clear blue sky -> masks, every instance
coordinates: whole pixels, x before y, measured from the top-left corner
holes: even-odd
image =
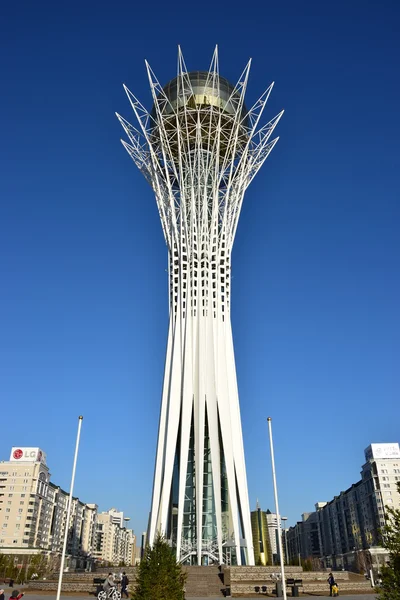
[[[54,482],[68,488],[78,414],[85,415],[75,491],[83,501],[97,502],[102,510],[115,506],[129,514],[137,534],[146,527],[150,500],[168,320],[167,253],[152,192],[118,141],[122,133],[113,111],[134,120],[122,87],[123,81],[150,107],[144,62],[147,58],[163,84],[176,75],[177,44],[181,43],[189,69],[207,69],[215,43],[219,43],[221,75],[236,79],[250,56],[254,59],[247,100],[250,105],[273,79],[276,83],[266,114],[270,119],[283,107],[286,112],[278,127],[279,143],[247,192],[234,249],[232,316],[251,506],[273,507],[266,416],[273,420],[281,508],[292,524],[317,501],[329,499],[358,479],[364,448],[371,442],[399,441],[400,282],[399,202],[400,6],[397,1],[281,2],[226,3],[56,2],[3,2],[0,21],[0,155],[0,382],[1,416],[0,457],[7,460],[11,445],[41,446],[47,453]]]

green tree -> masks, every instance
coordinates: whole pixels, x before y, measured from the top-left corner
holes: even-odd
[[[152,547],[147,547],[143,558],[139,565],[136,580],[136,588],[133,596],[134,600],[182,600],[184,596],[184,586],[186,578],[186,574],[182,571],[182,566],[177,562],[173,551],[163,537],[159,535],[155,541]]]
[[[386,511],[387,517],[386,524],[382,532],[384,547],[388,549],[389,553],[389,563],[381,569],[382,584],[379,589],[379,595],[381,600],[400,600],[400,509],[395,509],[390,507],[386,507]],[[398,492],[400,493],[400,482],[397,483]]]

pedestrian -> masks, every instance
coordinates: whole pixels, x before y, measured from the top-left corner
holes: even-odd
[[[21,600],[21,599],[24,595],[24,594],[19,592],[19,590],[13,590],[13,591],[10,597],[10,600]]]
[[[14,584],[14,580],[10,578],[9,583],[9,587],[10,587],[12,588]]]
[[[330,596],[334,595],[333,594],[333,590],[332,589],[335,584],[335,580],[333,575],[332,572],[329,575],[328,579],[327,581],[330,587]]]
[[[129,583],[129,580],[127,576],[125,570],[122,574],[121,581],[121,599],[125,593],[127,599],[128,597],[129,599],[129,595],[127,591],[127,587]]]
[[[339,595],[339,589],[337,584],[336,581],[332,587],[332,592],[334,597],[340,596]]]
[[[0,589],[0,600],[5,600],[5,596],[4,589]]]

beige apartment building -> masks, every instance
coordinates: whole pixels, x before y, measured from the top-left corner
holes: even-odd
[[[360,568],[360,559],[365,560],[366,551],[373,568],[378,572],[381,564],[387,559],[388,552],[381,544],[381,536],[380,532],[385,525],[389,507],[400,509],[400,496],[396,487],[400,480],[400,447],[398,442],[393,443],[372,443],[364,450],[364,461],[361,472],[361,479],[337,495],[328,502],[318,502],[315,506],[317,511],[303,515],[303,520],[289,529],[287,537],[289,549],[289,558],[296,559],[299,555],[304,559],[310,557],[320,558],[326,568]]]
[[[13,551],[21,550],[26,551],[31,548],[40,549],[47,548],[50,535],[52,512],[52,498],[48,494],[50,474],[46,462],[46,455],[38,448],[13,448],[9,461],[0,463],[0,547]]]
[[[72,569],[79,567],[89,569],[96,557],[116,565],[123,562],[127,565],[135,564],[135,536],[133,531],[127,528],[123,513],[114,509],[99,515],[97,504],[85,504],[77,497],[72,498],[70,519],[67,525],[67,510],[69,494],[51,481],[45,453],[39,448],[12,447],[10,460],[0,462],[0,553],[15,554],[34,554],[41,551],[58,557],[62,551],[66,527],[68,526],[68,532],[66,558],[66,567]]]
[[[62,552],[67,516],[68,493],[50,482],[50,474],[46,459],[46,454],[39,448],[24,448],[14,447],[11,451],[10,460],[0,462],[0,553],[25,554],[35,554],[40,550],[49,554],[58,555]],[[69,534],[67,544],[66,567],[85,566],[85,558],[91,556],[95,546],[97,505],[84,503],[73,497],[68,530]]]
[[[98,560],[106,561],[112,564],[117,565],[122,562],[127,566],[134,565],[136,558],[136,537],[133,531],[124,526],[124,518],[123,513],[113,508],[108,511],[97,514],[97,526],[96,547],[94,555]]]

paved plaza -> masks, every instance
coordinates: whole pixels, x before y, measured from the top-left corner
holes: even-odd
[[[368,594],[363,594],[345,595],[339,596],[340,600],[374,600],[376,594],[372,592]],[[27,591],[25,593],[26,600],[43,600],[43,596],[48,600],[56,600],[56,595],[43,593],[38,594]],[[70,598],[73,599],[79,598],[82,600],[92,600],[96,597],[93,595],[87,595],[65,593],[61,595],[62,600]],[[312,595],[312,596],[301,595],[301,597],[308,598],[329,598],[329,592],[323,596]],[[211,600],[210,596],[206,598],[196,597],[187,597],[191,600]],[[239,600],[254,600],[254,595],[251,599],[242,597]],[[8,587],[6,590],[6,600],[8,600]],[[218,597],[222,599],[222,596]]]

